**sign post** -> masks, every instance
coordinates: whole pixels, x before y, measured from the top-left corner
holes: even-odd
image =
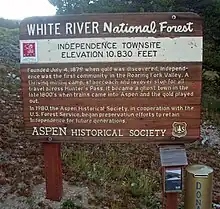
[[[167,194],[167,196],[166,209],[178,209],[178,193],[169,193],[171,194]]]
[[[34,17],[25,19],[21,22],[20,29],[21,68],[24,110],[24,121],[27,135],[31,136],[31,140],[48,143],[48,139],[54,143],[68,142],[73,143],[97,143],[101,142],[114,143],[139,142],[160,144],[181,144],[188,143],[198,140],[200,135],[202,62],[202,49],[203,43],[201,18],[193,13],[127,13],[123,14],[91,14],[66,16]],[[58,175],[50,185],[59,184],[62,175]],[[51,147],[58,162],[59,150]],[[49,164],[54,162],[49,156],[44,163]],[[60,172],[60,162],[55,171]],[[54,196],[60,197],[60,193]]]
[[[59,143],[43,143],[44,157],[45,176],[46,180],[46,198],[52,200],[56,201],[60,201],[62,197],[63,188],[62,181],[62,174],[61,155],[61,144]]]
[[[182,168],[180,167],[168,167],[170,168],[165,168],[165,176],[164,174],[165,182],[165,187],[164,187],[166,194],[166,209],[177,209],[178,207],[178,193],[181,192],[182,192]]]

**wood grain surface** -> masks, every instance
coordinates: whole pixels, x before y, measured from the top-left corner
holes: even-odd
[[[24,122],[27,135],[33,140],[40,141],[90,143],[120,142],[125,143],[162,143],[167,144],[188,143],[200,139],[201,109],[202,74],[202,62],[146,62],[76,63],[61,63],[57,63],[33,64],[21,64],[21,71],[24,111]],[[171,38],[178,37],[202,37],[202,19],[195,13],[148,13],[128,14],[94,14],[28,18],[22,21],[20,28],[20,40],[61,39],[77,38],[112,37],[167,37]],[[109,33],[103,32],[103,25],[112,23],[114,27],[124,23],[130,26],[139,26],[143,27],[152,24],[153,21],[157,25],[155,33]],[[187,24],[192,24],[193,32],[175,32],[161,31],[160,24],[165,22],[170,29],[175,27],[180,28]],[[38,34],[28,35],[28,28],[31,23],[33,27],[44,27],[44,34]],[[72,35],[66,33],[66,24],[78,24],[77,28]],[[98,29],[88,34],[85,28],[86,21],[89,28],[94,21]],[[54,33],[56,23],[59,24],[59,35]],[[52,25],[52,29],[48,27],[48,23]],[[81,33],[78,27],[82,27]],[[50,49],[47,54],[49,58]],[[92,131],[92,135],[87,130]]]

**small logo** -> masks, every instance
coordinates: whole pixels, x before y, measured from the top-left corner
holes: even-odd
[[[21,41],[20,44],[20,51],[21,59],[21,63],[36,63],[37,61],[37,56],[38,58],[37,53],[38,55],[37,50],[37,42],[35,41]]]
[[[34,43],[23,43],[23,57],[35,57],[36,55],[36,44]]]
[[[172,130],[172,134],[174,137],[178,137],[179,138],[183,137],[187,135],[187,124],[184,122],[174,122],[172,125],[173,129]]]

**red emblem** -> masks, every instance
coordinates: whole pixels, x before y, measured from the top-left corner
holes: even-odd
[[[36,52],[35,43],[23,43],[23,57],[35,57],[36,56]]]

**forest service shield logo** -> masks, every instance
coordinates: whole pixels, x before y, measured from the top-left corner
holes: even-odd
[[[172,134],[174,137],[178,137],[179,138],[183,137],[187,135],[187,124],[184,122],[174,122],[172,125],[173,129],[172,130]]]

